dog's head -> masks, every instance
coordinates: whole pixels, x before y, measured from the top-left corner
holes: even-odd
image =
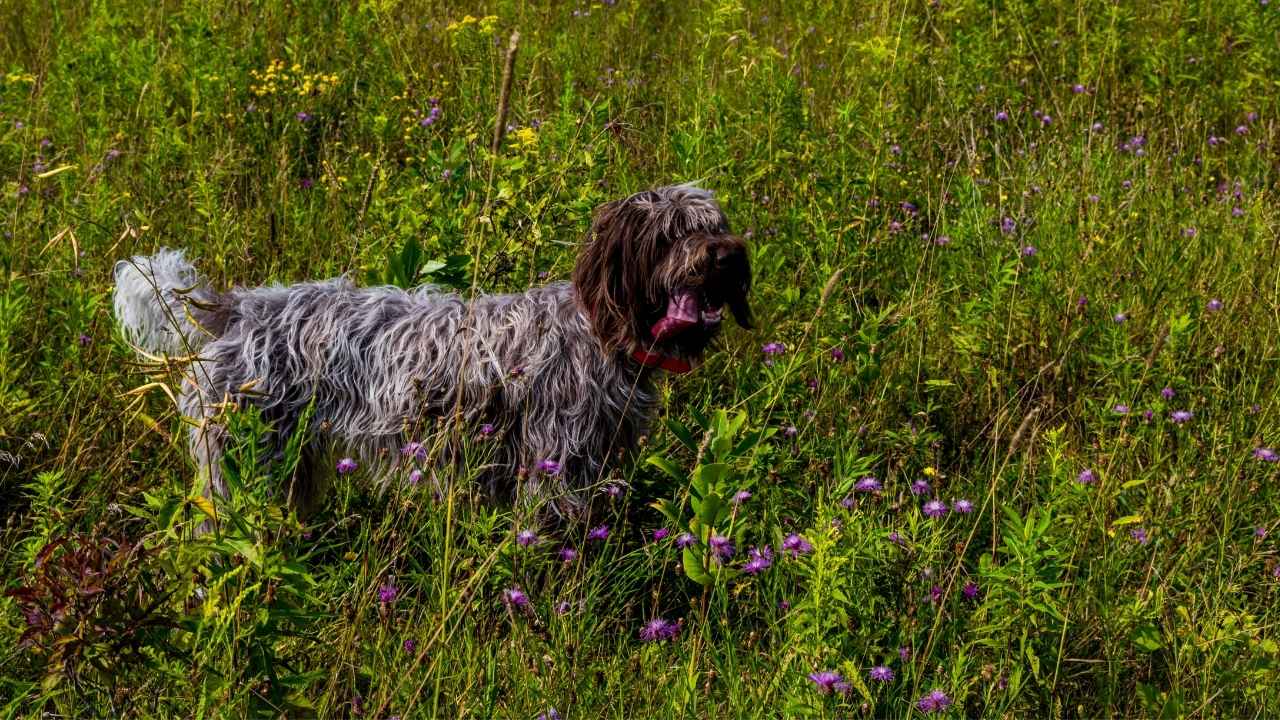
[[[590,235],[578,258],[573,277],[576,294],[590,319],[594,333],[608,351],[658,353],[695,363],[718,333],[723,310],[726,306],[741,327],[750,327],[749,291],[751,278],[745,243],[730,232],[726,219],[711,192],[687,183],[646,191],[598,207]]]

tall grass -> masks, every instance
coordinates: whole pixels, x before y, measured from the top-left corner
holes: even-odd
[[[794,2],[344,3],[267,1],[263,3],[0,3],[0,503],[6,510],[0,542],[0,707],[5,717],[342,716],[378,717],[1092,717],[1275,716],[1277,704],[1280,491],[1277,482],[1280,274],[1277,270],[1280,10],[1276,3]],[[594,205],[647,186],[693,179],[712,187],[752,250],[759,331],[730,333],[702,369],[664,384],[664,416],[635,459],[617,471],[606,517],[517,542],[521,519],[480,495],[465,473],[379,494],[354,474],[337,481],[320,510],[299,520],[270,491],[289,464],[261,462],[261,421],[240,413],[228,470],[239,491],[214,507],[196,495],[165,368],[139,365],[113,329],[108,300],[114,260],[161,246],[187,247],[218,286],[333,276],[506,292],[567,275]],[[508,35],[522,33],[503,147],[490,153]],[[714,533],[735,547],[718,560],[706,543]],[[216,514],[218,533],[191,533]]]

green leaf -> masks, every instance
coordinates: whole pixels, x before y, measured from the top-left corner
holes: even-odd
[[[701,553],[696,552],[691,548],[685,548],[682,553],[682,562],[686,575],[696,582],[704,586],[708,586],[713,583],[714,578],[707,570],[704,564],[705,560]]]
[[[685,475],[679,467],[663,456],[657,455],[652,455],[646,459],[647,463],[658,468],[671,477],[676,480],[685,480]]]
[[[698,448],[698,444],[690,430],[683,424],[673,418],[669,418],[666,423],[669,430],[673,433],[683,446],[692,452],[697,452]]]

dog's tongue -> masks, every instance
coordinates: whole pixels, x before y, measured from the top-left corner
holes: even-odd
[[[682,292],[671,296],[665,316],[652,326],[651,333],[656,342],[662,342],[697,324],[699,320],[699,309],[697,297],[693,292]]]

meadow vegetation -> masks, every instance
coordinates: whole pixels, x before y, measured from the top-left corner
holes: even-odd
[[[1280,3],[1046,1],[694,2],[285,2],[5,2],[0,10],[0,668],[0,717],[1068,717],[1260,717],[1280,715],[1280,471],[1278,193],[1280,142]],[[505,292],[567,277],[594,206],[643,188],[690,180],[712,187],[752,251],[756,331],[730,330],[702,368],[664,383],[662,417],[638,454],[602,487],[607,513],[579,526],[534,529],[458,475],[377,493],[356,469],[341,476],[318,511],[298,519],[272,491],[298,454],[264,463],[261,420],[236,413],[227,501],[200,498],[172,398],[177,365],[136,362],[109,313],[114,261],[163,246],[187,248],[218,287],[349,275],[362,281]],[[498,154],[490,151],[505,45],[521,32],[506,135]],[[218,532],[191,532],[216,513]]]

